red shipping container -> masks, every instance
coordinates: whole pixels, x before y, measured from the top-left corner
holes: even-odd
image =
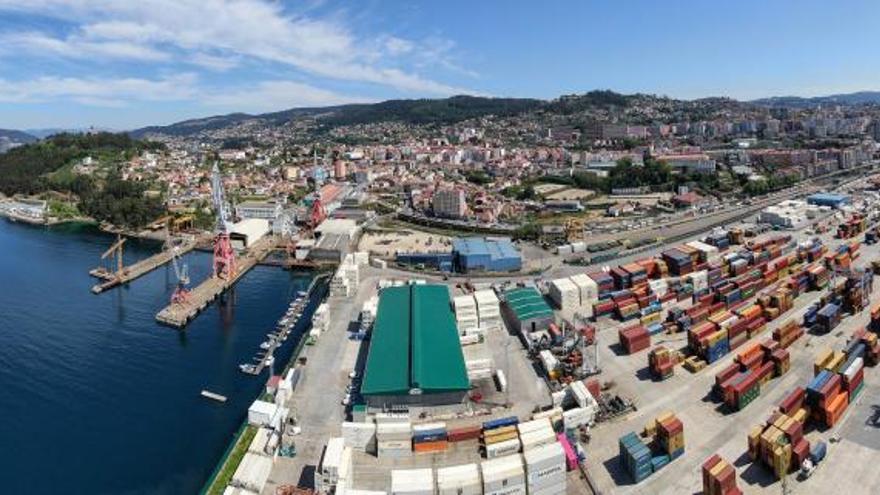
[[[801,408],[803,404],[805,390],[801,387],[796,387],[779,405],[779,411],[788,415]]]
[[[481,426],[477,425],[473,426],[449,429],[447,433],[447,440],[450,442],[455,442],[479,439],[482,432]]]
[[[721,388],[723,383],[725,382],[735,375],[740,371],[740,366],[736,363],[732,363],[727,367],[723,369],[718,373],[716,375],[715,383],[716,387]]]

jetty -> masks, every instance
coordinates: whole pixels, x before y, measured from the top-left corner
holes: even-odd
[[[92,293],[97,294],[128,283],[170,262],[174,256],[181,256],[193,250],[197,245],[197,241],[191,240],[180,244],[175,248],[176,252],[171,249],[167,249],[127,267],[122,265],[114,272],[102,266],[89,271],[90,275],[103,281],[90,288]],[[121,248],[121,241],[117,243],[108,253]]]
[[[190,291],[186,299],[179,302],[173,302],[160,311],[156,316],[156,320],[160,323],[169,326],[182,329],[214,300],[238,281],[251,269],[264,259],[274,248],[276,241],[274,237],[268,236],[257,241],[242,255],[236,258],[236,271],[231,278],[227,279],[212,276]]]

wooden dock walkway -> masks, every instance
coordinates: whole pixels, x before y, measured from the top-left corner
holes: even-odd
[[[233,285],[271,252],[276,243],[275,237],[264,237],[251,246],[245,254],[236,258],[236,266],[237,270],[233,278],[229,280],[211,277],[207,279],[190,292],[187,300],[181,303],[172,303],[160,311],[156,316],[156,320],[160,323],[177,328],[183,328],[214,300],[226,290]]]
[[[91,291],[95,294],[99,294],[105,291],[130,282],[154,270],[171,261],[173,256],[172,251],[167,249],[123,269],[121,276],[102,267],[96,268],[89,272],[90,275],[101,280],[101,282],[92,287]],[[198,244],[194,241],[181,244],[177,249],[178,255],[183,255],[193,250]]]

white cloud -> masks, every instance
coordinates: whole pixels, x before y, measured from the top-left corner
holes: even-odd
[[[0,79],[0,102],[21,103],[49,102],[58,100],[73,101],[84,105],[120,107],[131,101],[176,101],[190,99],[197,95],[196,86],[196,76],[188,73],[155,80],[135,78],[113,78],[109,79],[91,78],[74,78],[42,77],[30,80],[12,81]]]
[[[172,47],[190,57],[194,54],[210,54],[214,57],[240,56],[285,65],[313,75],[332,79],[371,83],[417,93],[445,95],[470,91],[430,79],[403,68],[401,57],[418,50],[418,46],[411,41],[396,37],[380,35],[372,39],[357,37],[338,20],[316,19],[283,11],[282,3],[259,0],[140,0],[133,2],[110,0],[32,0],[24,3],[19,0],[0,0],[0,10],[12,10],[36,13],[78,23],[79,31],[73,38],[54,38],[61,44],[56,52],[65,50],[61,45],[73,43],[87,47],[95,54],[103,44],[107,54],[121,54],[128,50],[134,55],[143,57],[167,52]],[[136,45],[145,51],[139,53],[133,50]]]
[[[206,105],[249,112],[271,111],[291,108],[336,105],[350,103],[361,103],[373,101],[367,98],[353,97],[339,94],[303,83],[291,81],[264,81],[253,87],[242,88],[229,91],[218,90],[208,94],[202,101]]]
[[[67,58],[83,59],[97,57],[113,59],[122,59],[146,61],[161,61],[169,59],[169,55],[151,47],[133,42],[106,40],[97,42],[84,39],[76,36],[65,38],[56,38],[37,32],[23,32],[0,35],[0,51],[4,51],[9,54],[17,54],[24,50],[30,54],[59,56]]]
[[[204,53],[196,53],[189,58],[189,62],[195,65],[208,69],[218,71],[226,71],[236,67],[239,65],[239,61],[238,57],[232,56],[217,56]]]

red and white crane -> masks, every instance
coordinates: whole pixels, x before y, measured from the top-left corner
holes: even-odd
[[[231,227],[230,216],[226,203],[222,180],[217,162],[215,161],[212,172],[212,200],[217,217],[216,234],[214,240],[213,263],[213,277],[229,280],[235,276],[236,270],[235,254],[231,244],[230,237]]]

